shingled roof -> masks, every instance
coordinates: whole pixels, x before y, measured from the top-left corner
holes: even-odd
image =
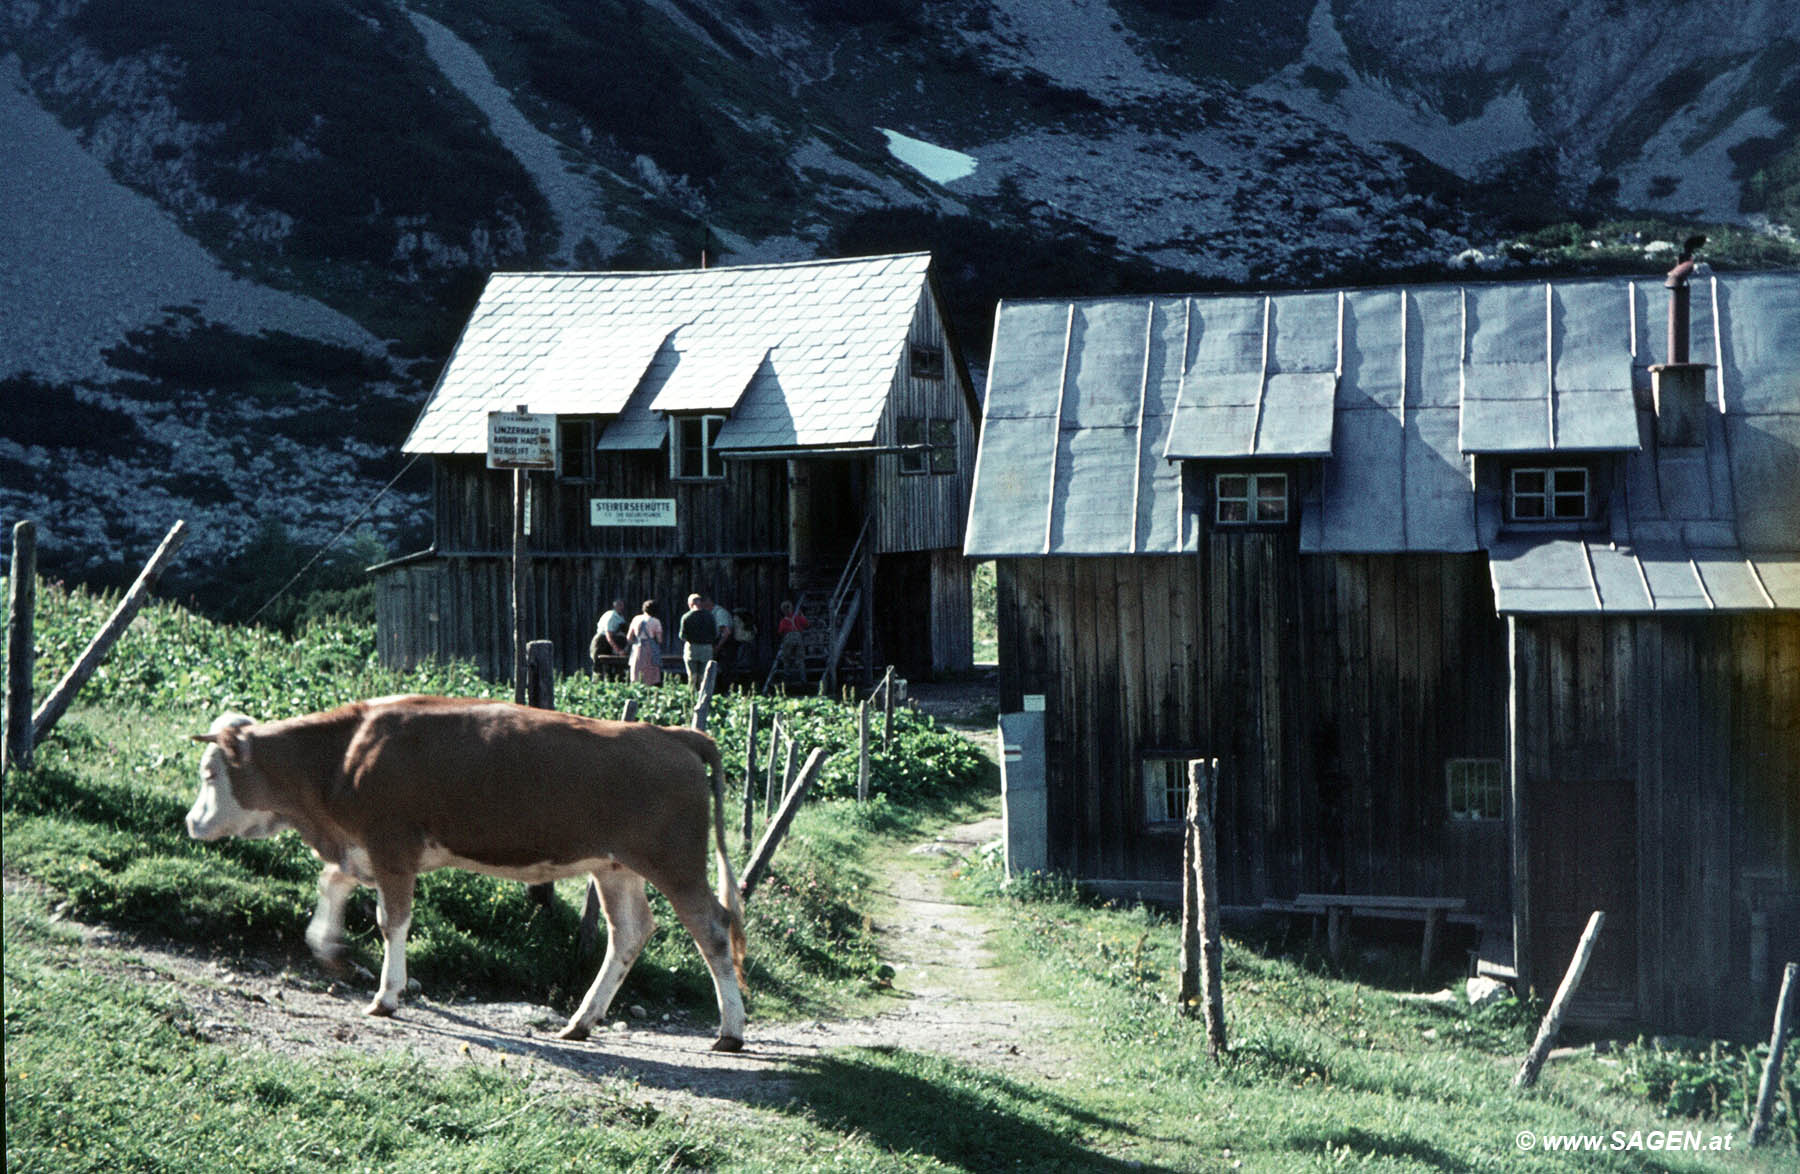
[[[657,272],[499,273],[492,275],[403,451],[442,455],[485,453],[487,413],[524,405],[533,412],[607,416],[598,441],[602,449],[654,448],[664,440],[666,413],[686,410],[729,413],[716,445],[724,450],[870,444],[904,353],[908,331],[926,286],[929,253],[842,260]]]
[[[1694,283],[1692,335],[1695,360],[1709,364],[1706,444],[1679,450],[1656,448],[1649,369],[1660,357],[1665,293],[1660,279],[1546,282],[1214,296],[1003,302],[997,317],[966,551],[972,557],[1181,553],[1199,548],[1195,502],[1184,500],[1183,461],[1318,462],[1317,490],[1300,504],[1300,550],[1316,554],[1487,550],[1501,612],[1800,609],[1800,273],[1712,276]],[[1624,468],[1610,502],[1608,534],[1525,533],[1499,525],[1500,503],[1477,489],[1475,458],[1536,453],[1555,458],[1617,452]]]

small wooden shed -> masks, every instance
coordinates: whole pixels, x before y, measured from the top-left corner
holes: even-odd
[[[1467,917],[1513,939],[1522,983],[1553,988],[1589,910],[1611,914],[1584,993],[1587,1013],[1683,1030],[1738,1030],[1765,1016],[1780,962],[1800,956],[1800,353],[1800,274],[1705,278],[1692,317],[1697,363],[1671,374],[1652,346],[1668,297],[1660,282],[1594,281],[1007,303],[999,309],[966,553],[997,560],[1002,710],[1043,698],[1050,864],[1107,892],[1169,898],[1177,889],[1185,759],[1220,758],[1219,875],[1225,903],[1252,910],[1314,892],[1462,900]]]
[[[430,549],[374,568],[382,663],[402,667],[430,658],[470,658],[496,677],[510,672],[509,563],[512,522],[510,474],[486,468],[487,414],[519,408],[557,416],[560,466],[554,474],[532,474],[528,508],[528,633],[554,642],[564,671],[581,667],[596,622],[611,600],[658,600],[673,655],[675,619],[694,590],[754,617],[760,630],[754,662],[765,667],[773,655],[779,602],[797,597],[840,656],[880,657],[914,678],[968,666],[971,657],[970,578],[960,547],[974,461],[976,407],[965,366],[946,329],[927,254],[659,272],[493,274],[403,450],[433,460],[434,539]]]

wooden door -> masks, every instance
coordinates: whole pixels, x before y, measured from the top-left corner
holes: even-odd
[[[1637,983],[1637,836],[1635,781],[1627,779],[1598,781],[1539,781],[1530,786],[1526,816],[1529,839],[1529,899],[1531,906],[1531,974],[1533,984],[1545,999],[1555,993],[1592,911],[1605,911],[1605,924],[1581,985],[1575,1015],[1594,1018],[1628,1018],[1636,1015]]]

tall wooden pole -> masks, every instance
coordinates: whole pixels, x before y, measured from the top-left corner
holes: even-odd
[[[1198,780],[1190,769],[1188,789],[1188,804],[1183,821],[1181,924],[1179,951],[1178,1007],[1182,1016],[1192,1018],[1197,1012],[1200,993],[1200,919],[1197,879],[1198,812],[1201,794]]]
[[[7,628],[7,673],[5,689],[5,744],[0,753],[0,775],[9,764],[28,768],[32,761],[34,747],[32,713],[35,658],[34,639],[36,580],[36,556],[35,523],[21,519],[13,529]]]
[[[1218,759],[1190,762],[1190,793],[1197,832],[1195,850],[1195,884],[1199,914],[1200,975],[1209,1058],[1217,1060],[1226,1050],[1226,1032],[1222,995],[1222,951],[1218,892],[1216,837],[1213,818],[1217,789]]]
[[[186,522],[178,520],[172,527],[119,604],[74,665],[52,691],[32,718],[32,736],[34,744],[42,741],[67,709],[79,690],[98,668],[147,599],[154,583],[187,537]]]
[[[514,688],[514,703],[524,704],[527,698],[525,616],[525,595],[527,587],[525,548],[526,471],[516,468],[513,472],[512,501],[511,604]]]
[[[1536,1038],[1514,1081],[1514,1088],[1529,1088],[1535,1084],[1557,1034],[1568,1005],[1578,988],[1594,949],[1605,918],[1604,911],[1593,911],[1568,968],[1547,1012]]]
[[[1753,1147],[1761,1144],[1768,1132],[1773,1105],[1780,1080],[1785,1042],[1794,1008],[1797,976],[1800,972],[1800,964],[1790,962],[1786,965],[1776,1009],[1769,1053],[1762,1073],[1757,1100],[1751,1123],[1750,1143]]]

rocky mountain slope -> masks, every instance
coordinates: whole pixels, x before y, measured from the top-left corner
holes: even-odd
[[[151,8],[129,0],[20,0],[0,11],[0,130],[14,155],[0,189],[0,521],[36,517],[50,568],[102,579],[139,560],[176,514],[199,533],[186,562],[197,584],[257,540],[300,551],[333,538],[401,467],[396,450],[486,273],[494,269],[676,266],[932,247],[956,324],[978,362],[996,297],[1432,278],[1472,265],[1501,275],[1576,268],[1658,270],[1645,246],[1705,223],[1716,263],[1797,264],[1791,225],[1800,215],[1800,11],[1784,0],[1674,0],[1651,9],[1610,0],[1523,4],[1476,0],[192,0]],[[417,542],[424,507],[416,472],[369,510],[365,551]]]

